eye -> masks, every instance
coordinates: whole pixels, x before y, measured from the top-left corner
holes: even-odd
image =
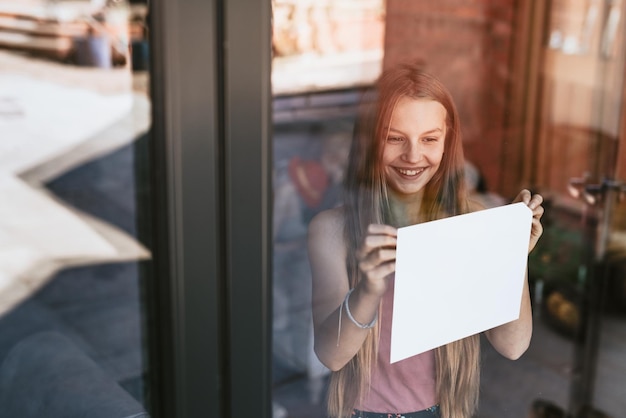
[[[436,142],[440,139],[437,137],[426,137],[422,139],[424,140],[422,141],[427,142]]]
[[[387,137],[387,142],[392,143],[400,143],[404,141],[404,139],[403,137],[395,136],[389,136],[391,137]]]

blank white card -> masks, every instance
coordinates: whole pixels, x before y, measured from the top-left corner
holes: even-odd
[[[517,319],[519,314],[527,264],[532,212],[523,202],[401,228],[398,232],[396,267],[391,338],[391,364],[437,347]]]

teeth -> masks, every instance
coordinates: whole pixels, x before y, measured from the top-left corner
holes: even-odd
[[[412,176],[416,175],[424,170],[423,167],[422,169],[414,170],[398,169],[399,172],[404,175]]]

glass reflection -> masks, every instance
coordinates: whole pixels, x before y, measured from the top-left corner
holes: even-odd
[[[620,416],[625,407],[623,392],[615,386],[623,380],[626,364],[617,360],[626,351],[623,336],[624,298],[620,297],[624,257],[623,233],[624,205],[615,203],[622,183],[602,180],[615,178],[626,163],[623,143],[624,30],[622,1],[560,2],[488,2],[465,4],[390,1],[376,5],[379,21],[360,21],[370,31],[354,32],[347,42],[329,28],[337,27],[339,8],[354,8],[359,16],[370,16],[372,2],[307,3],[275,0],[274,7],[274,57],[273,61],[275,182],[275,227],[276,237],[274,283],[274,392],[275,416],[324,416],[328,373],[312,355],[309,314],[302,302],[310,295],[310,276],[302,252],[292,258],[286,256],[284,234],[287,202],[291,200],[292,220],[297,218],[293,241],[302,246],[311,216],[324,208],[315,198],[324,196],[330,175],[320,157],[328,134],[339,128],[348,143],[364,87],[371,86],[382,70],[406,61],[418,61],[448,86],[459,110],[466,158],[465,174],[469,191],[488,208],[510,202],[522,186],[545,195],[544,235],[529,259],[529,282],[533,313],[533,336],[527,352],[517,361],[506,360],[482,340],[482,377],[478,413],[479,417]],[[379,66],[374,73],[367,58],[375,49],[362,48],[368,36],[363,34],[381,33],[378,52]],[[339,76],[346,62],[340,52],[348,50],[363,53],[350,70]],[[303,361],[290,363],[289,340],[299,342]],[[299,178],[289,171],[290,161],[301,166]],[[342,50],[315,47],[336,44],[352,45]],[[289,322],[297,311],[303,319],[299,326]],[[338,194],[335,204],[341,201],[343,183],[336,183]],[[581,200],[571,198],[570,191],[578,186]],[[316,40],[317,33],[324,33],[327,40]]]
[[[151,256],[143,240],[144,219],[137,211],[144,204],[147,191],[143,176],[150,119],[150,104],[147,88],[146,2],[108,1],[16,1],[0,1],[0,185],[3,198],[0,245],[0,410],[3,416],[25,417],[114,416],[147,416],[143,332],[143,308],[139,265]]]

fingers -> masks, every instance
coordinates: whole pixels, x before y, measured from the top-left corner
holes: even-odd
[[[368,227],[368,234],[376,234],[387,235],[395,237],[397,237],[397,229],[389,225],[381,224],[370,224]]]
[[[365,258],[364,258],[359,261],[359,267],[362,271],[366,273],[372,270],[381,265],[391,261],[395,261],[396,255],[396,249],[391,249],[379,248],[369,253]]]
[[[544,208],[542,205],[543,201],[543,197],[539,194],[535,194],[531,196],[530,192],[525,190],[520,193],[523,200],[531,210],[533,215],[533,219],[540,219],[544,213]],[[523,193],[527,191],[529,193]],[[529,201],[525,201],[526,198]]]
[[[523,189],[516,197],[513,201],[513,203],[523,202],[524,203],[528,205],[531,200],[531,194],[529,190],[525,189]]]
[[[370,252],[378,248],[395,248],[397,240],[397,238],[392,236],[386,235],[367,235],[360,250],[362,257],[366,257]]]
[[[529,208],[534,211],[536,209],[540,207],[543,202],[543,198],[540,194],[536,194],[531,196],[533,197],[527,202],[526,202]]]
[[[528,189],[523,189],[516,197],[513,201],[513,203],[524,202],[533,212],[533,216],[539,215],[539,218],[543,213],[543,208],[541,205],[543,202],[543,197],[539,194],[532,194]]]
[[[395,228],[388,225],[376,224],[371,224],[368,228],[367,234],[361,246],[357,251],[356,255],[358,260],[362,260],[369,256],[371,252],[378,248],[395,248],[397,240],[397,231]]]
[[[529,246],[529,253],[534,248],[543,232],[543,227],[540,220],[544,213],[544,209],[542,205],[543,201],[543,197],[539,194],[532,194],[528,189],[523,189],[516,197],[512,203],[524,202],[532,211],[532,217],[531,232]]]
[[[395,260],[376,265],[368,270],[363,271],[365,275],[370,281],[370,283],[379,283],[395,271],[396,265]],[[360,266],[362,270],[363,270],[361,263]]]
[[[529,253],[534,249],[539,239],[543,233],[543,227],[539,219],[540,218],[534,218],[532,219],[531,230],[531,234],[529,244]]]
[[[379,224],[373,224],[368,227],[367,234],[356,254],[358,262],[359,269],[371,279],[381,279],[395,271],[395,266],[397,235],[397,230],[391,226]]]
[[[533,195],[528,203],[528,207],[532,210],[532,215],[531,234],[529,246],[529,252],[533,250],[542,234],[543,234],[543,227],[541,223],[541,217],[543,216],[545,208],[542,205],[543,201],[543,197],[538,194]]]

